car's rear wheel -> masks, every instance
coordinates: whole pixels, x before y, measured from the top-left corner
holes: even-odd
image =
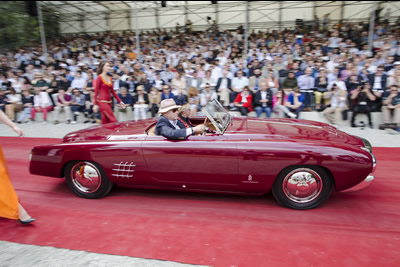
[[[112,182],[109,181],[105,172],[101,166],[93,162],[85,161],[74,161],[69,163],[68,163],[65,169],[65,177],[68,185],[73,192],[80,197],[93,199],[97,198],[101,198],[105,196],[109,193],[113,186]]]
[[[331,177],[323,168],[315,166],[309,166],[305,167],[301,166],[293,166],[283,170],[273,184],[272,191],[273,195],[277,202],[283,206],[295,209],[309,209],[316,208],[327,200],[332,192],[333,184]]]

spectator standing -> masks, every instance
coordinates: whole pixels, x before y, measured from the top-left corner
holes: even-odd
[[[55,108],[54,107],[55,119],[54,124],[58,124],[60,115],[61,112],[65,112],[66,123],[69,124],[71,121],[71,97],[70,95],[65,93],[64,89],[59,89],[57,98],[57,102]]]
[[[373,107],[372,111],[381,111],[382,101],[382,97],[386,89],[387,80],[387,76],[384,72],[384,68],[381,64],[379,67],[378,65],[377,72],[374,74],[370,74],[368,77],[370,85],[372,89],[372,91],[376,99],[371,103]]]

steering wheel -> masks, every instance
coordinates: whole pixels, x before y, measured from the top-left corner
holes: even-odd
[[[209,122],[208,117],[206,117],[203,124],[205,127],[205,131],[201,134],[196,134],[196,136],[198,136],[205,135],[207,132],[209,128],[209,126],[208,128]]]

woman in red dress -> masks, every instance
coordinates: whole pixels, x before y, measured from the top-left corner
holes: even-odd
[[[107,62],[102,62],[99,66],[97,72],[98,76],[96,80],[95,86],[94,105],[93,110],[96,114],[99,108],[102,116],[102,124],[117,122],[114,114],[112,109],[112,105],[111,94],[116,98],[119,103],[118,106],[121,108],[126,108],[126,106],[121,100],[115,92],[113,88],[112,78],[108,74],[111,70],[111,64]]]

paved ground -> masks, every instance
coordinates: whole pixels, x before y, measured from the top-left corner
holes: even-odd
[[[193,265],[183,264],[172,262],[136,258],[124,256],[109,255],[64,249],[50,247],[31,245],[26,245],[9,242],[0,241],[0,266],[12,266],[25,267],[38,266],[42,267],[63,266],[87,266],[106,267],[114,266],[119,267],[123,266],[158,267],[176,267],[195,266]]]
[[[101,266],[194,266],[179,263],[135,258],[123,256],[108,255],[63,249],[30,245],[25,245],[2,241],[0,241],[0,266]],[[20,124],[19,126],[24,132],[26,137],[40,137],[61,138],[66,134],[72,131],[89,127],[94,124],[87,124],[79,123],[75,125],[60,124],[56,125],[50,124],[43,125],[41,121],[31,124]],[[339,125],[337,128],[348,133],[366,138],[371,142],[373,146],[382,147],[400,147],[400,138],[399,133],[390,133],[381,130],[366,128],[352,128],[346,125]],[[15,136],[14,132],[4,125],[0,123],[0,136]]]

